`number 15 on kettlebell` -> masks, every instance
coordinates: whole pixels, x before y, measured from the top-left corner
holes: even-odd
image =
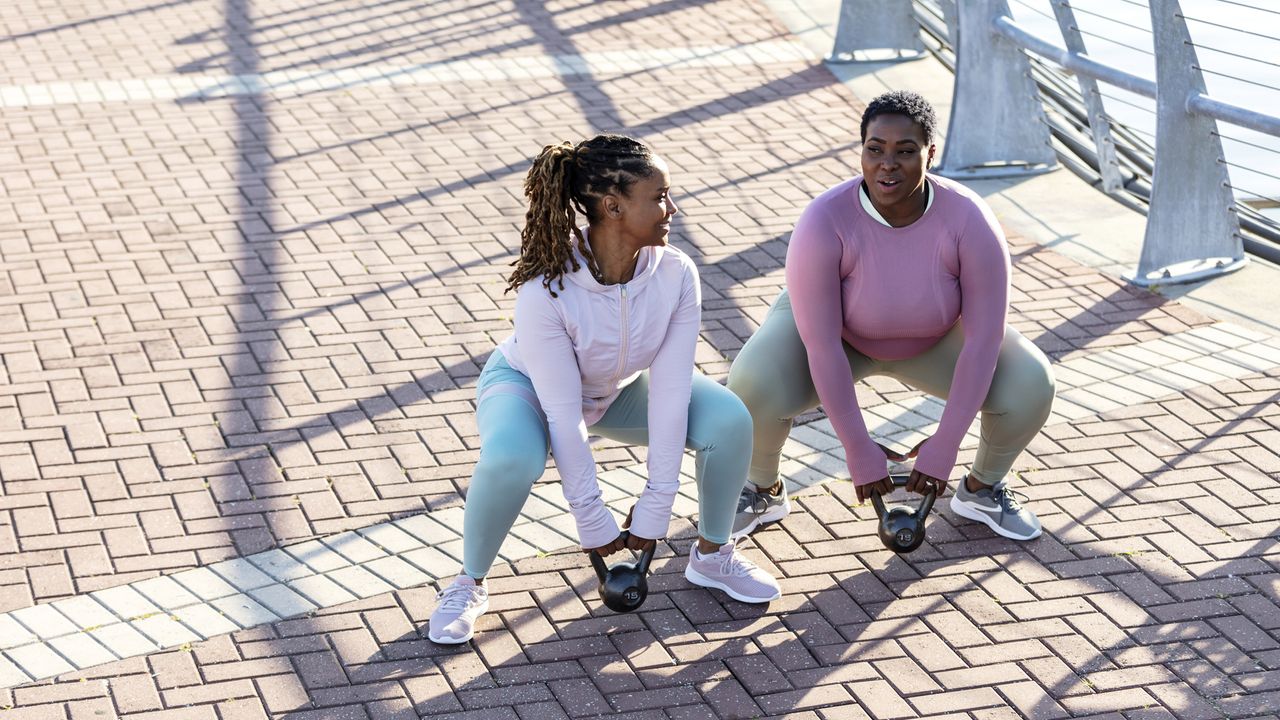
[[[599,580],[598,593],[603,603],[612,610],[620,613],[633,611],[642,605],[647,596],[647,573],[656,548],[656,542],[641,552],[639,563],[619,562],[608,568],[602,556],[594,550],[589,553],[590,559]],[[622,534],[624,541],[630,534],[624,530]]]

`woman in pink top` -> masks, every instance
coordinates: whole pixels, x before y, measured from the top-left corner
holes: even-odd
[[[482,449],[468,489],[464,515],[462,572],[440,594],[429,624],[429,639],[451,645],[472,639],[475,621],[489,607],[484,578],[552,452],[582,548],[605,555],[627,548],[642,551],[666,536],[685,448],[694,450],[699,500],[699,538],[691,549],[685,575],[691,583],[719,589],[742,602],[765,603],[781,596],[777,581],[738,553],[729,535],[751,452],[752,421],[734,393],[693,370],[700,325],[700,284],[691,258],[668,244],[669,220],[678,211],[671,199],[668,165],[641,142],[617,135],[601,135],[579,144],[548,145],[535,160],[524,184],[529,203],[520,252],[507,289],[517,289],[514,332],[492,353],[477,383],[477,422]],[[604,502],[589,444],[589,433],[648,447],[648,483],[622,526],[631,529],[625,537]],[[587,218],[585,231],[575,224],[578,212]]]
[[[1007,479],[1015,460],[1047,420],[1054,395],[1054,380],[1046,356],[1007,323],[1010,259],[1001,228],[984,200],[962,185],[927,173],[935,155],[933,110],[919,94],[896,91],[879,96],[869,105],[862,118],[862,174],[827,190],[809,204],[794,228],[786,259],[786,289],[732,364],[728,385],[748,406],[754,421],[754,450],[747,484],[740,499],[733,536],[745,535],[763,522],[779,520],[790,511],[785,486],[778,476],[779,456],[794,417],[821,403],[842,445],[859,501],[893,490],[885,461],[917,458],[907,487],[911,492],[944,494],[966,431],[980,413],[981,431],[976,460],[950,500],[952,510],[1014,540],[1030,540],[1042,532],[1038,519],[1009,487]],[[904,456],[879,445],[870,436],[858,404],[854,383],[870,375],[885,375],[947,401],[936,432]]]

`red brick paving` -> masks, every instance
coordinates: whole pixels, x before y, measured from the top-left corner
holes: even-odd
[[[779,63],[483,84],[419,84],[264,98],[7,107],[0,239],[0,459],[0,611],[18,608],[460,502],[476,447],[470,388],[490,347],[508,332],[511,305],[501,283],[521,218],[520,183],[529,155],[544,143],[614,128],[647,138],[672,161],[681,209],[674,240],[698,259],[706,289],[701,369],[719,378],[778,290],[787,231],[807,199],[857,166],[851,132],[860,104],[819,65]],[[594,600],[590,571],[573,552],[518,563],[494,574],[494,608],[472,648],[439,649],[418,635],[432,604],[429,588],[403,592],[1,693],[1,718],[510,717],[877,717],[1250,717],[1280,713],[1280,577],[1277,573],[1280,378],[1272,372],[1046,429],[1025,458],[1026,488],[1048,531],[1034,544],[1004,542],[940,509],[926,545],[905,561],[879,549],[847,483],[799,500],[792,518],[757,535],[749,552],[783,579],[784,598],[763,610],[687,585],[680,573],[692,528],[672,537],[643,612],[616,617]],[[311,69],[738,43],[786,37],[760,4],[725,0],[463,3],[252,2],[253,21],[237,16],[237,59],[227,60],[222,8],[248,8],[246,2],[17,3],[0,12],[6,83]],[[1013,322],[1056,359],[1176,333],[1211,320],[1014,237]],[[597,456],[608,467],[637,462],[636,450],[604,444]],[[890,380],[872,386],[889,401],[910,393]]]

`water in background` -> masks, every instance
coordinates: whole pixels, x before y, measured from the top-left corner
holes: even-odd
[[[1274,116],[1280,116],[1280,0],[1181,0],[1182,10],[1204,74],[1209,96]],[[1153,80],[1155,76],[1149,8],[1123,0],[1071,0],[1088,55],[1104,63]],[[1244,201],[1280,222],[1280,138],[1219,122],[1229,174],[1238,200]],[[1100,83],[1107,113],[1155,144],[1155,101]],[[1060,47],[1065,46],[1048,0],[1012,0],[1009,4],[1017,24]]]

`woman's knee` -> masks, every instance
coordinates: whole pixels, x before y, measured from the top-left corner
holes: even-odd
[[[749,452],[752,444],[753,430],[753,421],[750,412],[740,397],[731,392],[721,392],[713,405],[697,415],[690,424],[691,440],[701,448],[723,448],[735,452]]]
[[[794,409],[797,402],[777,373],[768,369],[767,362],[738,363],[736,360],[730,370],[727,386],[744,405],[750,417],[777,419],[791,417],[804,409]]]
[[[1056,394],[1056,380],[1051,366],[1046,356],[1030,342],[1023,339],[1022,346],[1002,379],[995,410],[1002,412],[1013,413],[1026,417],[1048,417]]]
[[[499,492],[528,493],[534,484],[544,473],[546,462],[546,452],[507,446],[500,448],[483,448],[474,470],[471,488],[472,492],[478,487]]]

